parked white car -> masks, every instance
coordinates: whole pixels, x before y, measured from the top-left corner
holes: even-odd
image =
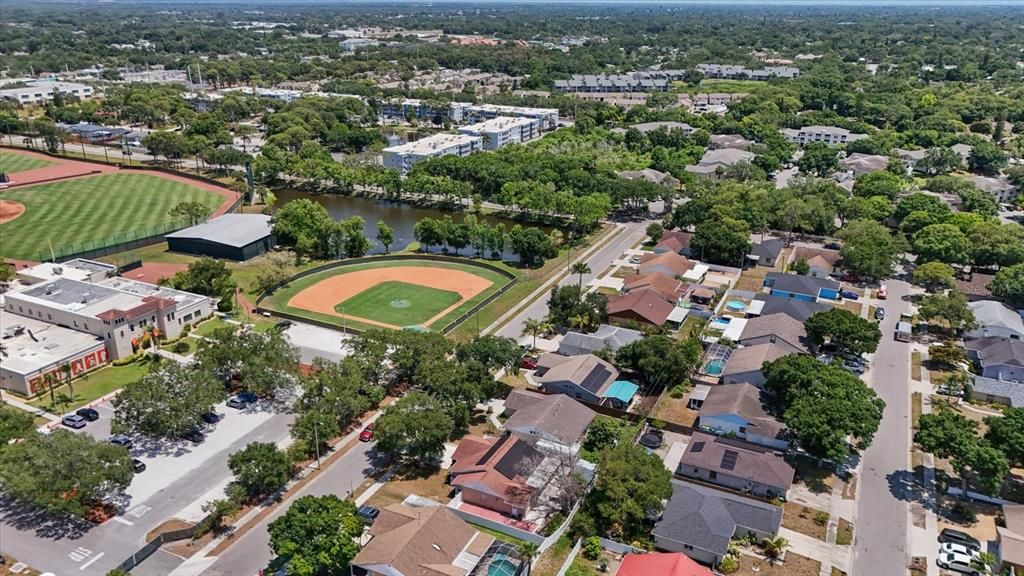
[[[942,553],[937,559],[937,564],[940,568],[973,576],[982,576],[982,570],[972,566],[972,557],[965,554],[955,553]]]
[[[962,544],[950,542],[942,543],[940,550],[940,555],[953,554],[959,554],[967,556],[975,560],[980,555],[980,551],[969,548]]]

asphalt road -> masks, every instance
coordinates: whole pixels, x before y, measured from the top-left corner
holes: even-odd
[[[239,537],[234,540],[233,544],[210,565],[202,574],[206,576],[247,576],[256,574],[259,570],[265,568],[272,559],[267,528],[270,523],[286,511],[296,498],[307,495],[318,496],[334,494],[341,498],[345,498],[369,476],[373,469],[370,457],[375,443],[364,443],[360,442],[291,496],[282,504]]]
[[[882,421],[870,447],[864,451],[858,486],[857,534],[853,552],[853,576],[904,576],[909,562],[909,503],[914,494],[913,475],[910,465],[911,432],[910,427],[910,345],[893,340],[893,334],[901,313],[909,311],[910,303],[903,299],[910,291],[910,285],[901,281],[887,281],[889,296],[885,303],[886,319],[881,322],[882,339],[865,377],[869,384],[886,403]]]
[[[128,490],[123,513],[99,526],[57,519],[45,520],[26,508],[0,499],[0,547],[4,552],[40,570],[62,574],[103,575],[141,547],[147,533],[165,521],[186,511],[194,513],[199,505],[220,495],[211,495],[227,483],[232,476],[226,465],[228,455],[255,441],[279,442],[289,437],[292,414],[260,414],[257,409],[247,415],[231,414],[203,444],[195,446],[185,443],[164,443],[160,445],[136,445],[131,453],[147,463],[147,470],[136,476]],[[102,434],[101,422],[92,422],[84,431]],[[225,413],[230,410],[218,406],[218,411]],[[144,568],[136,574],[150,574]],[[238,428],[249,430],[238,434]],[[250,428],[248,423],[258,423]],[[106,417],[105,410],[99,410]]]
[[[590,274],[583,275],[583,285],[595,278],[616,259],[626,251],[646,236],[646,228],[649,222],[630,222],[624,225],[624,230],[620,232],[608,243],[597,250],[586,262],[591,270]],[[542,318],[548,314],[548,296],[544,295],[533,302],[523,309],[495,333],[500,336],[510,337],[518,341],[522,338],[526,320],[533,318]],[[579,275],[572,274],[561,280],[558,285],[575,284],[579,282]],[[575,257],[570,262],[576,262]]]

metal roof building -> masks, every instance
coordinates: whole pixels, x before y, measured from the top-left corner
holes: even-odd
[[[270,216],[254,214],[226,214],[197,225],[167,235],[166,240],[171,251],[187,253],[239,261],[248,260],[271,249],[275,243],[270,222]]]

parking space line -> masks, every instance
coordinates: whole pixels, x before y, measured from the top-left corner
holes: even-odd
[[[119,516],[116,516],[111,519],[118,522],[129,526],[133,526],[135,524],[134,523]]]
[[[106,554],[102,552],[97,555],[86,562],[79,567],[79,570],[84,570],[92,564],[101,558]]]

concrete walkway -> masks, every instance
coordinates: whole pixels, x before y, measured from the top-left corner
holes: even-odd
[[[911,556],[922,556],[928,559],[926,563],[928,576],[937,576],[940,570],[931,560],[937,553],[938,519],[936,513],[935,506],[930,504],[936,502],[938,497],[935,481],[934,456],[925,452],[923,459],[923,502],[919,501],[911,504],[911,521],[908,525],[910,530],[909,545]],[[928,350],[925,344],[914,342],[911,347],[913,352],[919,352],[921,364],[921,380],[911,380],[911,391],[920,393],[922,398],[922,415],[929,414],[933,411],[931,396],[934,390],[929,371],[922,365],[928,361]],[[923,516],[924,526],[920,525],[920,516]]]
[[[779,529],[779,536],[783,537],[789,544],[787,550],[812,559],[821,563],[820,575],[825,576],[831,575],[831,569],[833,561],[833,546],[825,542],[784,527]]]
[[[58,422],[61,418],[56,415],[26,403],[18,399],[12,395],[2,391],[0,391],[0,400],[12,406],[30,413],[36,416],[42,417],[54,422]]]

